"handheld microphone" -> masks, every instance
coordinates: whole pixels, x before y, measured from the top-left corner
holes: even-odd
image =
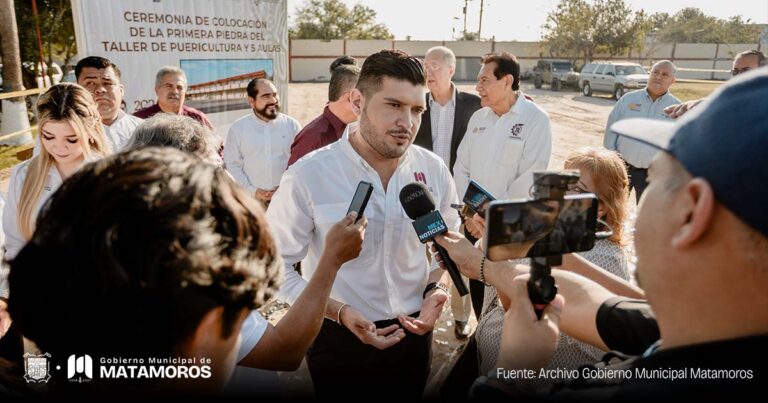
[[[414,220],[413,225],[419,239],[423,244],[440,234],[446,233],[448,229],[439,211],[435,210],[435,204],[427,188],[422,183],[412,183],[404,186],[399,195],[401,203],[407,215]],[[460,272],[445,249],[436,242],[434,244],[450,276],[461,297],[469,293],[461,277]]]

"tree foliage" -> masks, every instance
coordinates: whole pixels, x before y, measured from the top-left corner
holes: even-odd
[[[70,0],[36,0],[40,27],[43,50],[47,64],[51,65],[54,57],[63,60],[65,65],[77,54],[74,26]],[[17,21],[21,60],[27,67],[23,68],[25,86],[29,88],[36,87],[34,79],[35,74],[32,70],[37,68],[40,58],[35,27],[35,20],[30,1],[15,1],[15,6]]]
[[[585,62],[592,59],[594,54],[601,53],[607,53],[613,55],[621,54],[632,48],[640,45],[645,32],[649,24],[649,20],[643,11],[633,12],[629,6],[625,4],[623,0],[596,0],[592,6],[583,0],[562,0],[554,11],[550,12],[544,27],[545,32],[543,36],[549,49],[550,53],[569,56],[573,59],[582,58]]]
[[[651,37],[653,44],[665,43],[753,43],[757,41],[761,29],[738,15],[725,20],[706,15],[698,8],[685,8],[673,16],[666,13],[647,14],[642,10],[634,11],[622,0],[596,0],[592,5],[583,0],[561,0],[556,9],[550,12],[543,27],[544,31],[543,37],[551,54],[569,57],[574,61],[581,58],[586,62],[592,60],[595,54],[604,53],[612,56],[629,53],[634,50],[640,50],[648,46],[647,39]]]
[[[336,39],[392,39],[393,36],[385,25],[376,22],[376,12],[371,8],[358,4],[351,9],[339,0],[310,0],[296,10],[296,21],[290,28],[290,37],[294,39],[321,39],[325,40]]]
[[[680,11],[673,16],[667,16],[662,26],[658,27],[656,34],[659,41],[673,43],[757,43],[761,29],[748,19],[744,19],[740,16],[734,16],[727,19],[721,19],[706,15],[699,8],[689,7]]]

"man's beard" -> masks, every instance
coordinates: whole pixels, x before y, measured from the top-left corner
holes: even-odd
[[[270,104],[266,105],[261,109],[253,108],[254,113],[259,116],[267,120],[272,120],[276,119],[280,110],[280,106],[278,102],[274,104]],[[274,106],[274,109],[272,110],[269,109]]]
[[[397,147],[388,145],[384,140],[385,136],[391,134],[400,133],[410,135],[407,131],[390,131],[385,135],[378,134],[375,128],[371,123],[367,116],[367,112],[364,108],[360,121],[360,126],[359,130],[362,137],[368,144],[384,158],[392,159],[401,157],[404,154],[408,147],[407,146],[401,150]]]

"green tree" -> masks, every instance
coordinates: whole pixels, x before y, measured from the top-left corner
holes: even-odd
[[[294,39],[321,39],[325,40],[336,39],[392,39],[393,37],[386,26],[375,21],[376,13],[373,9],[357,4],[351,10],[339,0],[310,0],[296,10],[296,22],[289,28],[290,37]]]
[[[77,53],[71,5],[71,0],[37,0],[37,5],[43,50],[46,57],[46,63],[50,65],[54,57],[63,60],[66,66]],[[35,26],[35,21],[30,0],[15,1],[15,8],[19,29],[19,39],[21,60],[29,67],[24,69],[24,83],[28,88],[36,87],[35,74],[40,58],[40,52],[38,48]]]
[[[613,56],[624,53],[635,47],[640,46],[647,26],[647,18],[643,11],[633,12],[629,6],[625,4],[623,0],[596,0],[592,6],[583,0],[562,0],[554,11],[550,12],[545,23],[543,38],[547,43],[550,54],[568,57],[574,61],[580,57],[586,62],[592,59],[595,53],[607,53]]]
[[[745,20],[740,16],[734,16],[727,19],[719,19],[705,14],[698,8],[690,7],[682,10],[673,16],[668,18],[665,25],[658,30],[658,39],[664,42],[675,43],[754,43],[758,41],[761,29],[749,19]]]
[[[574,60],[582,55],[585,60],[591,60],[595,51],[594,30],[593,22],[595,18],[592,7],[583,0],[562,0],[553,11],[548,14],[547,19],[543,27],[545,31],[543,37],[551,55],[567,56]]]

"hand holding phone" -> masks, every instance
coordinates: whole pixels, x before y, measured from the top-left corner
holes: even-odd
[[[494,261],[529,257],[552,256],[590,250],[594,247],[596,239],[597,209],[597,199],[595,195],[589,194],[568,195],[562,200],[497,201],[490,204],[486,221],[487,228],[486,241],[488,259]]]
[[[370,182],[360,181],[351,202],[347,214],[348,214],[354,211],[358,213],[355,223],[363,214],[373,190],[373,186]]]
[[[485,217],[487,207],[491,202],[497,200],[490,193],[481,187],[478,183],[473,180],[471,180],[464,195],[463,200],[467,207],[475,213],[480,215],[481,217]]]

